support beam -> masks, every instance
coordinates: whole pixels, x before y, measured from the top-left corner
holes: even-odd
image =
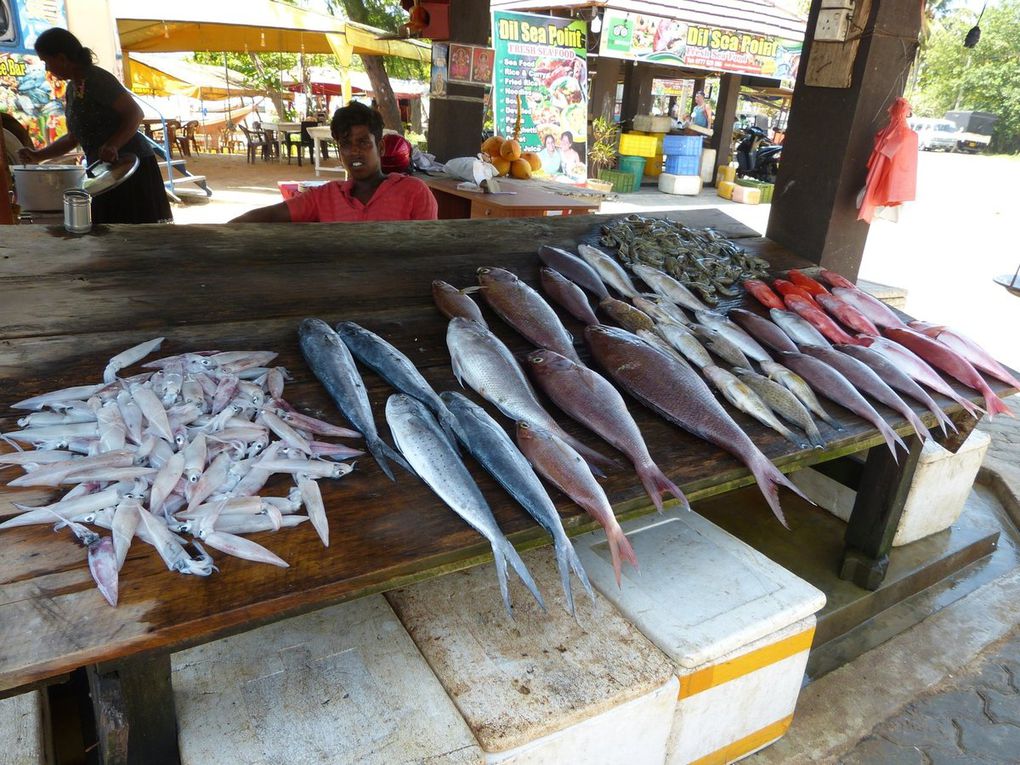
[[[446,98],[432,97],[429,119],[428,140],[429,151],[441,162],[457,157],[472,156],[478,153],[482,133],[484,88],[477,86],[448,83]],[[450,41],[473,45],[488,45],[490,29],[489,6],[487,0],[458,0],[450,17]]]
[[[624,67],[624,83],[623,98],[621,110],[621,121],[632,121],[635,115],[650,113],[652,102],[652,82],[654,78],[652,67],[645,64],[625,62]]]
[[[612,121],[615,108],[616,96],[622,68],[624,62],[619,59],[604,57],[599,57],[589,99],[590,107],[590,117],[595,118],[602,117],[607,120]]]
[[[820,0],[813,0],[807,24],[809,32],[798,77],[766,236],[803,257],[852,279],[857,279],[869,226],[857,220],[856,198],[864,183],[875,133],[887,123],[887,108],[903,93],[908,72],[916,50],[920,19],[918,5],[890,0],[873,0],[865,29],[853,42],[840,44],[839,56],[829,47],[834,43],[818,43],[809,36],[819,15]],[[832,66],[852,64],[849,87],[824,87],[807,85],[808,70],[818,71],[811,58],[817,53],[832,62]]]
[[[716,149],[716,166],[728,164],[730,160],[730,150],[732,142],[733,125],[735,121],[737,106],[741,85],[741,76],[737,74],[722,74],[719,96],[713,115],[713,134],[708,140],[708,148]],[[714,184],[714,177],[711,185]]]

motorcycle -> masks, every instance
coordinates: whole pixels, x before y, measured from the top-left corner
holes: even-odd
[[[752,178],[769,183],[775,183],[782,149],[782,145],[773,143],[762,129],[752,125],[742,129],[742,137],[736,148],[735,154],[738,165],[737,172],[738,176]]]

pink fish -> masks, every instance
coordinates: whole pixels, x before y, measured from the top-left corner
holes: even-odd
[[[895,327],[902,328],[906,326],[889,306],[870,295],[856,288],[851,289],[840,287],[834,287],[832,294],[847,303],[869,318],[874,324],[880,327]]]
[[[855,284],[839,274],[830,270],[822,269],[819,274],[833,287],[838,287],[856,290],[859,289]]]
[[[879,335],[880,331],[870,319],[848,303],[829,293],[816,295],[816,301],[830,314],[837,319],[845,326],[859,333],[875,336]]]
[[[599,321],[592,310],[586,294],[581,288],[554,269],[544,266],[540,271],[540,283],[544,292],[574,317],[585,324],[597,324]]]
[[[913,351],[930,363],[949,374],[964,384],[982,393],[989,416],[1000,413],[1014,417],[1012,411],[992,390],[971,363],[949,347],[923,334],[909,328],[885,328],[886,336]]]
[[[828,339],[835,343],[857,344],[856,340],[844,331],[827,315],[823,312],[813,300],[807,300],[797,295],[791,294],[784,296],[786,306],[811,324]]]
[[[905,372],[916,381],[949,398],[957,403],[975,418],[979,418],[983,411],[968,400],[959,395],[931,366],[912,351],[896,342],[884,337],[870,337],[861,335],[858,339],[862,345],[878,352]]]
[[[449,319],[458,316],[479,322],[483,326],[488,326],[478,306],[468,293],[479,291],[481,287],[473,286],[459,290],[443,280],[435,280],[432,284],[433,299],[439,311]]]
[[[978,344],[974,341],[954,331],[939,325],[933,325],[920,322],[909,322],[910,327],[942,343],[966,359],[975,367],[985,372],[993,377],[1014,387],[1020,389],[1020,381]]]
[[[758,280],[745,280],[741,285],[766,308],[772,308],[783,310],[785,307],[782,301],[769,286],[765,282]]]
[[[789,295],[795,295],[804,299],[813,305],[815,304],[814,296],[809,292],[801,287],[787,280],[778,278],[773,280],[773,286],[784,298]]]

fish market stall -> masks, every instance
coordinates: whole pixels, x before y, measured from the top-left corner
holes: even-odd
[[[432,284],[437,278],[459,287],[477,284],[479,267],[504,267],[532,286],[540,283],[538,244],[574,248],[581,243],[598,243],[601,227],[618,218],[590,215],[508,220],[301,226],[96,226],[88,237],[69,237],[61,227],[9,227],[0,245],[0,282],[5,297],[0,311],[0,367],[5,384],[0,392],[0,430],[14,432],[25,412],[10,405],[50,390],[100,381],[111,356],[160,335],[166,338],[157,356],[213,351],[274,351],[289,373],[284,396],[298,414],[350,426],[309,368],[299,346],[298,327],[307,317],[354,322],[382,337],[408,357],[437,392],[459,390],[447,348],[447,321],[433,303]],[[96,588],[82,549],[67,528],[53,534],[53,523],[0,529],[0,696],[57,681],[76,669],[89,667],[97,703],[104,703],[103,690],[123,685],[128,717],[143,722],[153,736],[135,746],[165,755],[177,747],[169,686],[169,653],[315,609],[476,565],[490,557],[490,544],[446,507],[426,485],[390,461],[394,482],[367,453],[343,478],[319,480],[329,542],[314,522],[251,536],[288,565],[267,565],[213,552],[217,569],[208,576],[178,576],[146,544],[132,544],[120,573],[118,603],[112,608]],[[840,431],[827,430],[823,448],[794,443],[737,411],[733,416],[771,463],[786,471],[875,447],[865,468],[868,496],[856,507],[848,532],[847,576],[870,586],[880,579],[902,501],[897,491],[908,480],[920,449],[906,417],[887,411],[883,417],[910,448],[894,461],[885,447],[889,434],[839,408]],[[693,501],[755,483],[743,462],[629,400],[628,406],[658,467]],[[714,209],[671,214],[693,228],[712,228],[779,272],[811,265]],[[549,535],[473,463],[468,462],[500,528],[518,549],[550,544]],[[620,520],[654,510],[630,466],[610,470],[601,485]],[[11,503],[35,506],[56,500],[53,487],[0,487],[0,522],[18,513]],[[395,446],[384,410],[392,388],[366,369],[363,378],[381,439]],[[591,530],[598,524],[561,494],[552,495],[569,535]],[[491,329],[521,359],[533,346],[493,319]],[[580,323],[562,314],[582,360],[590,361]],[[557,419],[569,436],[593,448],[594,437],[563,416]],[[934,428],[936,414],[914,403],[910,412]],[[941,409],[963,422],[961,404],[939,398]],[[740,290],[735,297],[721,295],[720,306],[752,305]],[[265,494],[287,495],[290,481],[269,481]],[[111,373],[129,379],[143,369],[130,363]],[[517,579],[511,591],[517,605],[529,597]],[[975,392],[954,385],[961,397],[980,401]],[[4,467],[4,485],[18,473]],[[988,380],[999,394],[1009,386]]]

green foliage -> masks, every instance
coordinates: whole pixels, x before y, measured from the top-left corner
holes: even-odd
[[[592,121],[590,134],[591,138],[587,153],[588,163],[593,177],[597,177],[599,170],[611,167],[616,162],[619,136],[619,127],[614,123],[609,121],[601,116]]]
[[[916,92],[910,98],[916,115],[940,117],[949,110],[973,110],[990,112],[998,116],[992,142],[992,151],[1011,153],[1020,152],[1020,52],[1016,46],[1020,36],[1020,0],[1003,0],[988,6],[981,19],[981,40],[974,49],[965,49],[962,44],[968,30],[976,23],[976,13],[963,9],[953,10],[933,22],[930,36],[920,58]]]

